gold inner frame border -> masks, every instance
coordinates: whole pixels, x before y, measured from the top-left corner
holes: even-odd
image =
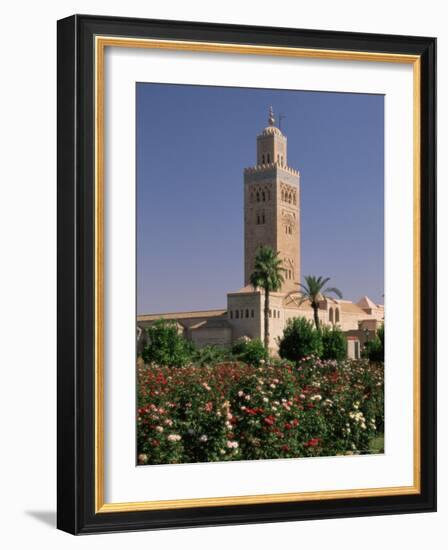
[[[421,56],[414,55],[317,49],[204,42],[96,36],[94,44],[95,74],[95,222],[95,275],[94,279],[95,287],[95,353],[94,357],[95,403],[95,458],[94,462],[95,492],[95,513],[122,512],[270,503],[292,502],[421,494],[421,430],[420,415],[421,399],[420,376],[420,320],[421,306],[420,302],[421,244],[420,189],[421,145],[420,140],[421,112]],[[413,64],[413,289],[414,321],[413,328],[414,344],[413,355],[413,485],[408,486],[267,494],[132,502],[108,503],[104,501],[104,204],[104,59],[106,47],[143,48],[150,49],[277,56],[338,60],[400,63]]]

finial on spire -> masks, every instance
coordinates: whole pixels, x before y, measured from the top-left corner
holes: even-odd
[[[271,105],[269,111],[269,116],[268,120],[269,126],[274,126],[275,124],[275,119],[274,115],[273,108]]]

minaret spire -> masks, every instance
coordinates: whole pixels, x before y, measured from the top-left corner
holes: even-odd
[[[270,106],[269,113],[268,122],[269,126],[274,126],[275,124],[275,118],[273,108],[274,107]]]

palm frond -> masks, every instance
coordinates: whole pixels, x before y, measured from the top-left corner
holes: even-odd
[[[343,297],[342,292],[337,288],[335,287],[329,287],[324,290],[324,294],[329,293],[331,293],[336,294],[341,300]]]

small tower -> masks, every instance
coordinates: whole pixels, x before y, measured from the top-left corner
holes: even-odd
[[[289,292],[297,289],[301,274],[300,257],[300,201],[299,172],[287,165],[287,139],[275,125],[275,117],[272,107],[269,108],[268,125],[257,138],[257,154],[256,165],[244,170],[244,227],[245,285],[250,284],[250,276],[253,270],[256,251],[262,245],[266,245],[278,251],[283,263],[285,281],[280,292]]]

